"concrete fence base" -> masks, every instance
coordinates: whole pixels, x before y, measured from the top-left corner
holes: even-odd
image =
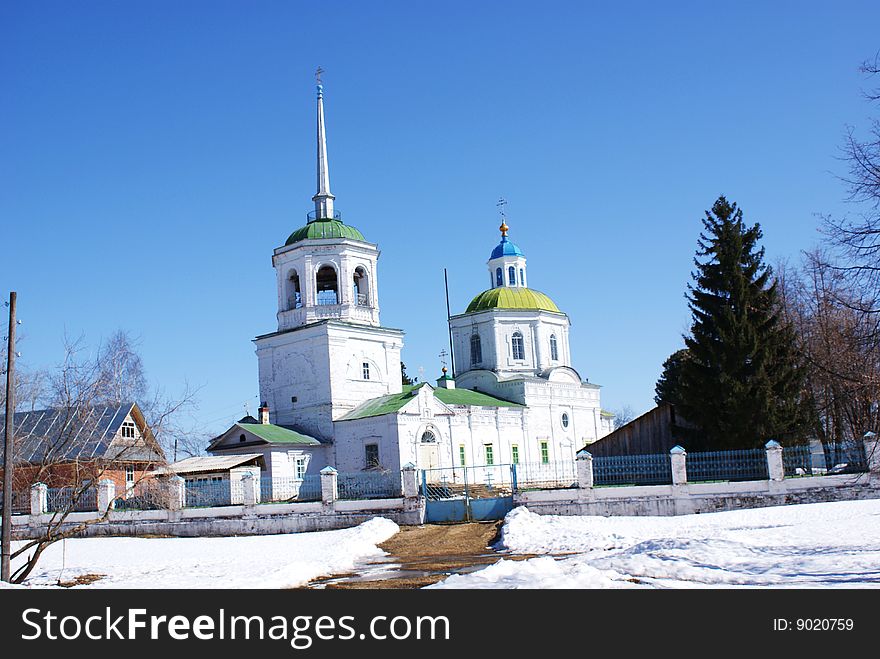
[[[870,474],[864,473],[757,481],[640,486],[630,486],[530,491],[514,494],[514,505],[522,505],[539,514],[619,516],[638,516],[642,515],[667,516],[791,504],[880,498],[880,488]]]

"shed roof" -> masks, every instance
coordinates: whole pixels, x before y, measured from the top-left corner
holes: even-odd
[[[224,471],[253,462],[260,460],[263,456],[257,453],[252,454],[245,454],[218,456],[199,456],[187,458],[171,464],[157,471],[157,473],[172,474],[202,473],[209,472]]]

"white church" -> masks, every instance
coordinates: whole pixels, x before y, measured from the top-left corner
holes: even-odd
[[[422,469],[574,460],[577,450],[611,432],[613,416],[600,410],[600,387],[583,380],[571,363],[568,318],[547,295],[527,287],[529,276],[524,252],[508,238],[508,225],[502,220],[500,241],[487,262],[491,287],[475,296],[464,312],[450,318],[455,370],[431,384],[402,385],[401,359],[404,331],[381,326],[377,260],[380,252],[359,230],[343,222],[330,189],[322,84],[317,86],[317,191],[307,224],[293,232],[272,254],[277,290],[277,330],[255,338],[259,375],[260,419],[247,417],[213,440],[208,450],[213,456],[261,453],[267,478],[301,478],[330,464],[343,474],[372,470],[399,470],[409,462]]]

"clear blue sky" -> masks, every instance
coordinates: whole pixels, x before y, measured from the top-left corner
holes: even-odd
[[[864,127],[873,109],[862,98],[858,64],[880,49],[880,2],[860,2],[303,2],[150,1],[146,2],[4,2],[0,8],[0,214],[3,230],[0,291],[18,290],[24,364],[37,367],[59,362],[64,332],[96,342],[121,327],[138,337],[150,380],[173,394],[187,381],[203,386],[197,419],[211,433],[241,415],[243,402],[258,403],[253,336],[275,329],[275,280],[269,256],[304,219],[314,193],[314,68],[324,67],[332,188],[346,220],[380,245],[379,286],[382,324],[407,331],[403,357],[411,375],[438,376],[440,350],[447,345],[442,268],[449,267],[452,308],[459,312],[488,283],[485,262],[498,239],[496,199],[506,197],[511,236],[528,256],[530,286],[549,294],[571,318],[573,363],[582,376],[602,385],[603,407],[648,410],[663,359],[680,346],[689,318],[684,296],[703,213],[721,193],[740,203],[749,221],[762,223],[768,260],[793,258],[818,240],[816,214],[853,212],[844,202],[839,149],[846,124]]]

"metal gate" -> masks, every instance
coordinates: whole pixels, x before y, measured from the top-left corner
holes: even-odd
[[[422,469],[421,491],[426,500],[426,522],[455,522],[501,520],[513,507],[513,494],[516,488],[516,473],[513,465],[508,464]]]

